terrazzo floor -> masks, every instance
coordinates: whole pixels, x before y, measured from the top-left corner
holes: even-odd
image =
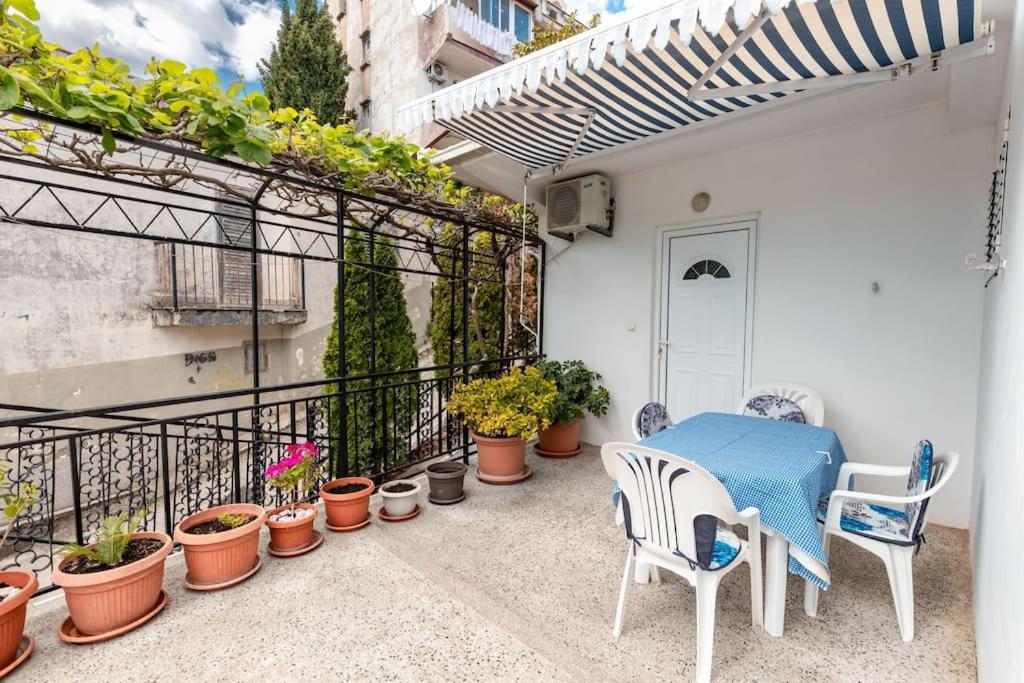
[[[621,639],[611,637],[611,623],[627,545],[612,521],[609,483],[594,447],[587,447],[579,457],[561,461],[528,456],[535,477],[515,487],[490,487],[467,476],[465,502],[444,508],[421,501],[422,515],[397,525],[379,521],[356,533],[327,535],[324,545],[307,556],[283,560],[264,554],[262,571],[241,585],[216,593],[192,593],[183,587],[184,563],[177,554],[168,561],[165,588],[171,597],[167,609],[144,627],[115,641],[87,646],[65,645],[55,635],[67,611],[59,593],[33,603],[26,630],[39,640],[33,657],[9,678],[13,681],[307,681],[311,680],[436,681],[631,681],[692,680],[695,645],[694,592],[682,578],[668,576],[662,585],[633,586]],[[773,638],[750,627],[748,570],[741,565],[723,581],[718,600],[713,671],[715,681],[968,681],[976,678],[966,531],[933,526],[915,565],[916,640],[901,642],[884,569],[876,558],[841,540],[833,545],[833,588],[821,595],[818,618],[807,617],[802,611],[802,581],[789,577],[785,637]]]

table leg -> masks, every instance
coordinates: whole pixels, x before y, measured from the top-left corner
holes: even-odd
[[[775,637],[782,637],[784,629],[787,575],[788,571],[789,544],[786,538],[777,532],[766,530],[767,541],[766,556],[765,605],[764,623],[766,632]]]

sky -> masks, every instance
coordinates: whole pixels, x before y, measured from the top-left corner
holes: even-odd
[[[40,24],[47,39],[73,50],[99,41],[105,53],[123,59],[139,74],[151,56],[181,61],[192,67],[206,66],[215,69],[225,86],[240,79],[246,82],[246,92],[261,90],[257,65],[271,50],[280,20],[280,0],[35,0],[42,16]],[[605,19],[619,12],[660,4],[665,0],[566,0],[569,9],[579,9],[582,17],[599,10]]]

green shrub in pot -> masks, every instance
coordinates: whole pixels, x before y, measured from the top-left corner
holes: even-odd
[[[570,456],[579,452],[579,438],[583,419],[588,413],[598,417],[606,415],[610,401],[610,392],[600,384],[601,374],[591,370],[580,360],[560,361],[548,360],[536,364],[543,377],[554,382],[558,389],[558,395],[552,403],[547,415],[550,426],[539,431],[540,442],[536,451],[542,455],[555,456]]]

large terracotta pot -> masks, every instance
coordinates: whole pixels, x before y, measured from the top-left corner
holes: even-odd
[[[270,531],[271,542],[271,548],[276,551],[286,551],[304,548],[313,541],[313,527],[316,516],[315,506],[309,503],[298,503],[294,507],[303,509],[312,510],[313,514],[300,519],[281,521],[271,520],[272,516],[288,509],[290,505],[282,505],[267,512],[267,525]]]
[[[358,526],[366,522],[369,516],[369,507],[370,497],[374,489],[374,483],[371,479],[360,477],[346,477],[327,482],[321,489],[320,493],[324,503],[328,526],[345,529]],[[352,493],[342,494],[329,493],[330,489],[347,484],[359,483],[366,484],[366,488]]]
[[[228,504],[201,511],[183,519],[174,530],[174,540],[183,546],[188,572],[188,581],[195,585],[214,585],[228,582],[249,572],[256,565],[260,536],[260,531],[266,520],[266,511],[257,504]],[[222,514],[243,514],[257,517],[253,521],[231,530],[212,534],[192,534],[185,531],[197,525],[215,519]]]
[[[582,425],[582,420],[578,419],[568,423],[562,423],[554,424],[539,431],[539,440],[538,449],[543,451],[542,455],[574,455],[579,450]]]
[[[19,592],[0,602],[0,670],[8,666],[16,657],[23,634],[26,616],[26,609],[28,601],[38,588],[38,580],[33,572],[17,569],[0,572],[0,582],[19,588]]]
[[[477,445],[479,474],[483,478],[503,479],[516,477],[525,474],[525,455],[526,441],[518,438],[497,438],[485,437],[473,432],[472,436]]]
[[[156,552],[136,562],[111,569],[86,574],[70,574],[62,571],[74,558],[68,557],[53,568],[51,578],[54,584],[63,587],[72,622],[79,633],[87,635],[97,635],[107,633],[131,624],[153,610],[159,600],[163,581],[165,560],[172,548],[171,538],[163,532],[140,532],[132,535],[132,539],[157,539],[163,541],[161,548]]]

